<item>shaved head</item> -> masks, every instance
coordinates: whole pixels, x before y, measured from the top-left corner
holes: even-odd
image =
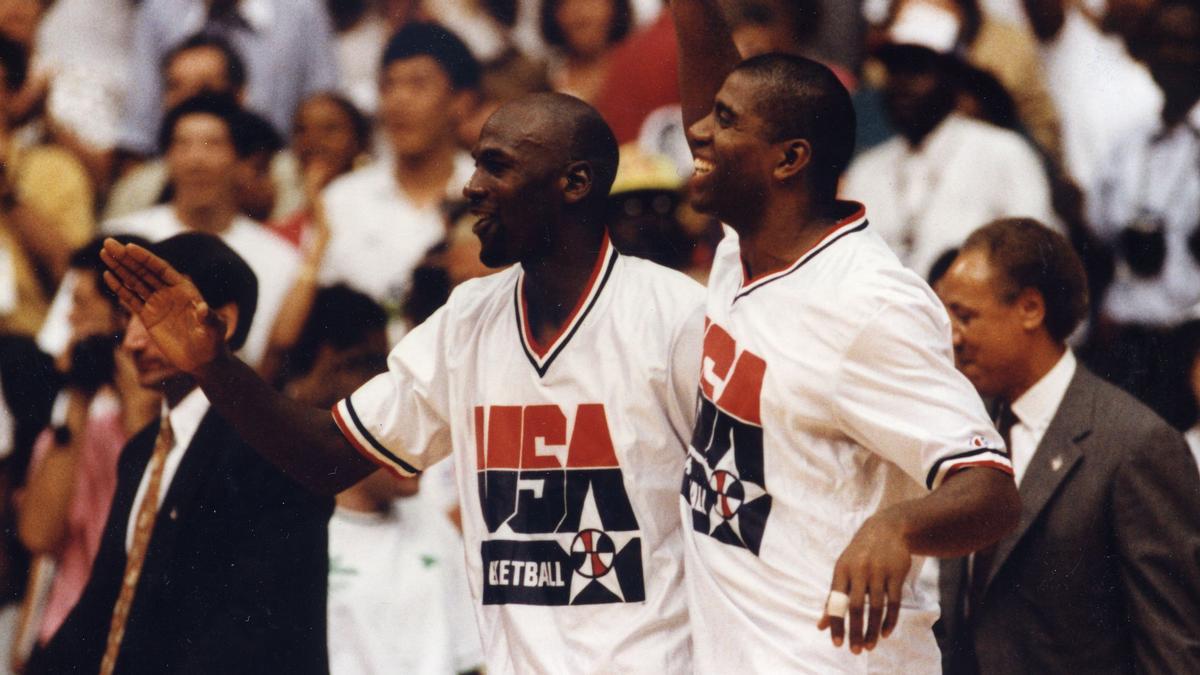
[[[494,113],[485,126],[485,131],[514,138],[516,144],[530,151],[540,150],[553,156],[559,166],[578,161],[585,162],[591,166],[593,177],[593,189],[588,201],[594,205],[607,197],[615,177],[619,159],[617,142],[609,126],[594,108],[580,99],[562,93],[535,93],[517,99],[504,105]]]

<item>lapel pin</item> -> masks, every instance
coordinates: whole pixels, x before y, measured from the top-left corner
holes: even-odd
[[[1056,456],[1050,461],[1051,470],[1055,472],[1059,471],[1062,467],[1064,462],[1062,456]]]
[[[169,517],[172,521],[177,520],[178,516],[178,512],[176,508],[174,508],[169,512]],[[1057,466],[1056,469],[1057,471]]]

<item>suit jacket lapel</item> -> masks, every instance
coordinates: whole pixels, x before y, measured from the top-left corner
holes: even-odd
[[[171,545],[179,530],[177,524],[189,508],[194,508],[194,501],[199,488],[212,478],[209,468],[223,446],[221,435],[221,425],[211,409],[205,416],[192,439],[168,488],[156,519],[143,574],[150,570],[161,557],[154,552],[171,550]]]
[[[1086,381],[1091,376],[1080,363],[1066,391],[1061,404],[1027,466],[1019,490],[1022,505],[1020,521],[1015,532],[999,542],[989,570],[985,592],[1007,559],[1029,530],[1060,486],[1083,456],[1079,443],[1092,430],[1092,413],[1094,406],[1093,390]]]

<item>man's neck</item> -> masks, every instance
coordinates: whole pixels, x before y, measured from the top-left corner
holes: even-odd
[[[1190,113],[1200,99],[1197,95],[1173,96],[1164,91],[1165,96],[1164,105],[1160,115],[1165,129],[1172,129],[1177,125],[1187,119]]]
[[[807,193],[778,197],[762,211],[757,223],[747,228],[738,228],[740,252],[747,278],[755,278],[781,270],[792,264],[822,239],[837,222],[833,203],[817,208]]]
[[[1010,392],[999,397],[1010,405],[1017,401],[1047,375],[1058,364],[1066,350],[1065,344],[1053,340],[1047,335],[1044,340],[1038,340],[1026,350],[1027,358],[1023,363],[1021,377],[1017,378]]]
[[[412,202],[419,206],[429,206],[441,202],[448,193],[448,186],[455,172],[455,158],[458,150],[451,139],[421,155],[406,157],[397,157],[394,169],[395,178],[402,189]]]
[[[929,123],[922,126],[900,131],[901,136],[906,140],[910,151],[917,152],[925,145],[928,140],[949,118],[953,112],[953,109],[947,109],[944,111],[933,113],[929,119]]]
[[[161,389],[164,402],[169,410],[173,410],[191,393],[197,388],[197,383],[192,377],[181,375],[164,383]]]
[[[203,204],[188,204],[184,202],[176,201],[173,205],[174,212],[182,224],[189,230],[218,235],[223,233],[230,228],[237,213],[236,207],[231,203]]]
[[[525,276],[523,288],[529,326],[539,343],[545,344],[545,338],[555,335],[569,319],[579,300],[587,290],[603,241],[603,228],[571,225],[561,226],[560,232],[570,231],[578,234],[576,241],[561,241],[562,246],[554,247],[554,256],[531,262],[521,262]]]

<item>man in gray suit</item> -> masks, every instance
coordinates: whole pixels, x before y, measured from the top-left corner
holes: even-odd
[[[993,547],[968,557],[941,561],[942,662],[946,673],[1200,673],[1200,473],[1181,436],[1147,408],[1078,364],[1064,341],[1087,312],[1087,297],[1083,266],[1065,239],[1030,219],[1010,219],[991,223],[972,234],[937,288],[953,319],[957,365],[983,395],[997,403],[997,423],[1009,446],[1023,506],[1018,529]]]

